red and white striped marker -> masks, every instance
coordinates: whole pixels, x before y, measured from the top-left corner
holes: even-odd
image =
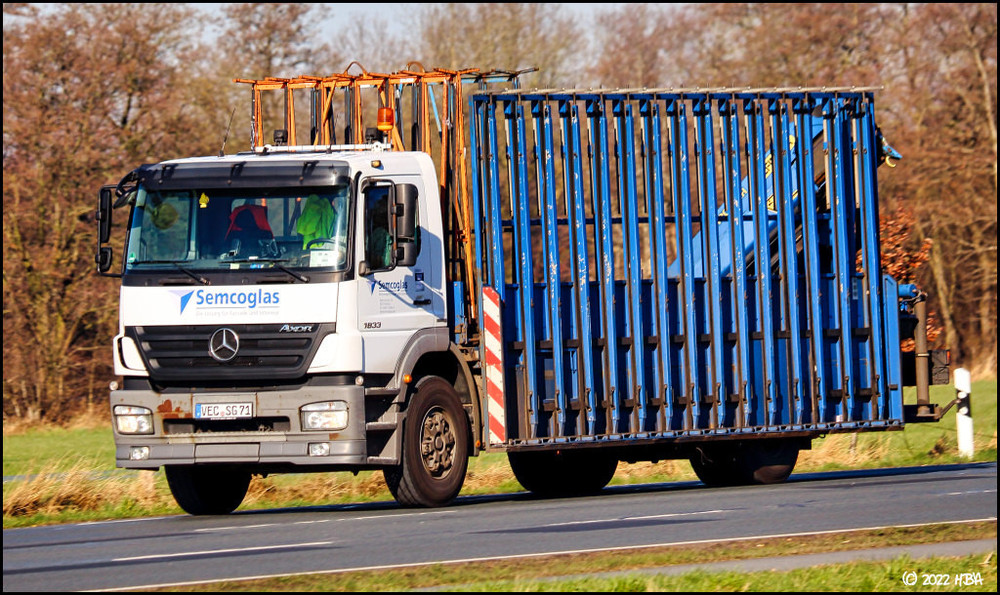
[[[489,441],[491,445],[503,444],[506,440],[506,430],[505,425],[502,332],[500,302],[497,292],[491,287],[483,287],[483,332],[485,388],[486,386]]]

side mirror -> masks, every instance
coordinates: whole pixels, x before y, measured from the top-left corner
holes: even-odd
[[[101,273],[105,273],[111,268],[113,251],[110,247],[100,247],[97,254],[96,259],[98,270]]]
[[[397,244],[395,255],[397,266],[412,266],[416,264],[417,250],[417,245],[413,242],[402,242]]]
[[[415,266],[418,249],[416,242],[417,224],[416,220],[418,191],[414,184],[396,184],[393,212],[395,217],[395,265],[400,266]]]
[[[97,264],[98,272],[103,275],[109,271],[112,264],[113,250],[103,245],[110,241],[112,220],[113,200],[113,193],[116,186],[103,186],[99,192],[99,206],[96,216],[98,227],[98,241],[97,252],[95,260]]]
[[[397,240],[413,242],[415,239],[417,202],[418,192],[416,186],[412,184],[397,184],[395,194],[395,204],[394,209]]]
[[[98,243],[101,244],[107,243],[110,239],[112,219],[112,206],[113,192],[116,186],[105,186],[100,189],[99,196],[99,209],[97,213],[98,228]]]

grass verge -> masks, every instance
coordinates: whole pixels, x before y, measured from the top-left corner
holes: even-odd
[[[505,583],[488,583],[461,590],[504,592],[674,592],[786,592],[797,593],[826,591],[849,592],[902,591],[949,591],[995,592],[997,586],[995,558],[985,562],[982,556],[943,558],[916,561],[904,556],[886,563],[876,562],[860,562],[830,565],[782,572],[764,571],[745,573],[730,571],[726,572],[694,571],[679,576],[634,574],[609,578],[588,578],[550,582],[532,581]],[[915,568],[921,568],[917,576],[950,582],[933,586],[907,587],[900,578]],[[954,586],[959,581],[970,581],[968,586]]]

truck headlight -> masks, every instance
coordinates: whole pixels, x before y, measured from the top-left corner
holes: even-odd
[[[120,434],[149,434],[153,433],[152,413],[148,408],[120,405],[113,407],[113,413],[117,430]]]
[[[303,430],[342,430],[348,426],[348,407],[346,401],[332,401],[308,404],[300,408],[301,424]]]

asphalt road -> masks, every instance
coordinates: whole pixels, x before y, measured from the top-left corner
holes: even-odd
[[[524,494],[461,498],[448,508],[424,510],[401,509],[394,503],[315,507],[242,512],[223,517],[180,516],[7,530],[3,532],[3,591],[74,591],[137,588],[300,573],[387,568],[396,566],[589,551],[682,543],[997,518],[997,466],[993,463],[865,471],[798,474],[782,485],[708,489],[697,481],[607,488],[598,496],[544,500]]]

